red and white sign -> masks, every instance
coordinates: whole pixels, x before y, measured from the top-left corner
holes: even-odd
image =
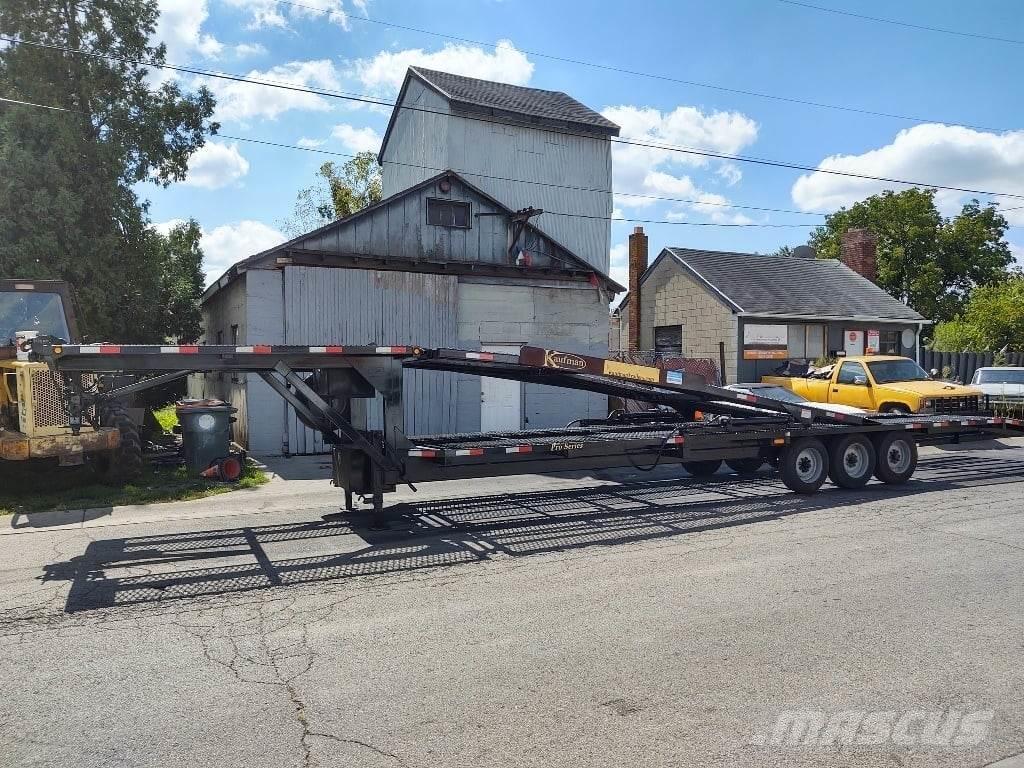
[[[866,337],[866,354],[878,354],[880,350],[880,333],[878,329],[867,330]]]
[[[864,354],[864,331],[860,330],[848,330],[844,332],[844,351],[847,356],[859,356]]]

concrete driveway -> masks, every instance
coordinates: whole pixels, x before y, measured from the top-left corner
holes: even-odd
[[[791,495],[770,474],[748,482],[723,476],[697,483],[666,470],[581,477],[540,476],[434,484],[400,495],[400,515],[391,531],[374,532],[337,514],[339,495],[318,478],[319,460],[291,460],[271,467],[287,477],[256,491],[179,504],[6,519],[0,535],[0,766],[496,766],[983,766],[1024,751],[1024,442],[1009,441],[999,449],[925,450],[915,481],[899,489],[873,485],[857,493],[828,488],[812,498]]]

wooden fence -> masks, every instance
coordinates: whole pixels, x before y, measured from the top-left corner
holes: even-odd
[[[978,368],[993,366],[997,353],[992,351],[982,352],[941,352],[925,349],[921,349],[921,366],[926,370],[937,369],[941,373],[947,366],[951,372],[951,377],[968,384]],[[1010,352],[1003,355],[1002,365],[1011,366],[1024,366],[1024,352]]]

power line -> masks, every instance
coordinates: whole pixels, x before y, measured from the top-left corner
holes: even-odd
[[[438,172],[452,170],[463,175],[491,180],[514,182],[574,191],[592,192],[612,195],[705,206],[741,209],[762,212],[769,212],[813,216],[827,216],[829,213],[804,211],[731,203],[725,203],[636,193],[620,192],[599,187],[588,187],[568,185],[487,174],[473,171],[446,168],[393,161],[387,161],[395,165]],[[256,144],[350,158],[357,157],[353,154],[319,148],[225,134],[216,134],[219,138]]]
[[[888,24],[908,28],[982,40],[1020,45],[1024,45],[1024,40],[1015,39],[937,27],[872,16],[831,8],[814,5],[796,0],[778,0],[778,2],[813,10],[875,22]],[[276,0],[281,3],[284,0]]]
[[[819,226],[811,223],[740,223],[694,222],[667,220],[638,219],[622,217],[589,215],[556,211],[545,209],[544,213],[557,216],[587,219],[639,223],[719,227],[795,228]],[[0,103],[8,103],[75,114],[87,114],[79,110],[0,97]],[[277,147],[310,151],[321,151],[315,148],[308,148],[264,140],[248,139],[244,137],[221,136],[230,140],[248,141]],[[324,151],[328,154],[353,157],[344,153]],[[434,170],[426,166],[413,166],[430,170]],[[483,175],[466,172],[466,175]]]
[[[668,75],[635,70],[532,50],[516,48],[519,52],[531,56],[601,70],[723,92],[812,107],[912,122],[934,122],[970,128],[977,130],[1004,132],[1011,129],[982,126],[936,118],[927,118],[847,106],[736,88],[703,82],[684,79]],[[418,33],[452,41],[487,47],[496,49],[499,44],[457,36],[369,17],[349,14],[347,19]],[[286,0],[272,0],[279,4],[327,14],[325,9]]]
[[[867,180],[998,197],[1024,199],[1024,194],[990,191],[842,171],[792,162],[727,154],[709,150],[610,137],[610,142],[618,144],[680,153],[716,159]],[[256,80],[228,73],[213,72],[192,68],[135,60],[48,44],[21,40],[0,36],[0,41],[32,46],[75,54],[108,59],[157,68],[165,68],[213,78],[283,89],[315,95],[373,104],[452,118],[452,114],[442,111],[384,101],[363,96],[353,96],[338,92],[270,81]],[[549,132],[567,136],[591,138],[590,134],[546,127]],[[503,121],[482,116],[463,114],[460,118],[494,124],[503,124]]]

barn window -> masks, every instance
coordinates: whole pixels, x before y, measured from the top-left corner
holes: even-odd
[[[462,228],[470,228],[470,203],[431,198],[427,199],[427,223],[431,225]]]

